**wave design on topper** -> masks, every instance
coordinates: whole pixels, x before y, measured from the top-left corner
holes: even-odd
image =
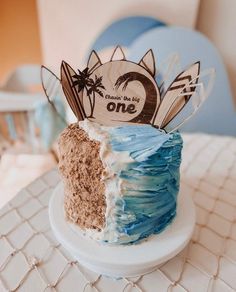
[[[156,128],[165,130],[167,132],[172,132],[177,129],[195,114],[209,94],[212,87],[215,75],[215,71],[211,68],[200,73],[200,61],[194,63],[177,75],[165,90],[166,79],[159,86],[156,81],[156,76],[162,74],[161,69],[156,72],[155,59],[151,49],[142,57],[139,63],[126,60],[125,55],[121,47],[117,46],[114,51],[109,62],[103,64],[95,51],[92,51],[89,58],[85,69],[76,73],[72,67],[63,60],[61,64],[61,77],[60,79],[46,67],[42,66],[41,75],[44,90],[49,102],[53,105],[53,100],[61,87],[68,102],[73,112],[79,121],[86,119],[108,126],[113,126],[125,123],[150,124]],[[175,66],[173,58],[170,58],[167,68]]]

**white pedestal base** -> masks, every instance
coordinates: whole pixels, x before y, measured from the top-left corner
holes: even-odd
[[[71,254],[71,255],[87,268],[101,274],[113,277],[131,277],[147,273],[155,269],[155,267],[165,262],[176,255],[186,246],[192,235],[195,223],[195,208],[191,198],[188,194],[180,193],[179,195],[177,211],[177,215],[173,222],[160,234],[151,236],[148,240],[136,245],[120,246],[111,246],[100,244],[93,240],[84,236],[83,234],[72,228],[70,223],[65,220],[63,205],[64,191],[61,182],[55,190],[51,198],[49,206],[49,217],[52,228],[58,240]]]

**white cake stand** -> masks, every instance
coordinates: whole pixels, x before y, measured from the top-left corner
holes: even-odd
[[[148,240],[136,245],[120,246],[109,246],[97,243],[96,241],[86,237],[65,220],[63,204],[64,190],[61,182],[54,191],[49,204],[49,217],[51,225],[57,239],[71,254],[76,260],[89,269],[97,273],[113,277],[130,277],[144,274],[152,271],[159,265],[165,262],[180,252],[186,245],[189,241],[192,235],[195,223],[195,209],[191,198],[188,194],[180,193],[179,195],[177,211],[177,215],[173,223],[169,226],[160,234],[151,236]]]

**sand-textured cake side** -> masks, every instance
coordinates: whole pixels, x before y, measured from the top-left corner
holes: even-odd
[[[64,183],[65,193],[64,206],[66,217],[68,220],[79,225],[82,229],[86,228],[100,230],[104,227],[105,222],[106,202],[104,192],[105,194],[105,185],[101,179],[104,171],[103,165],[99,155],[100,146],[100,142],[94,140],[90,140],[85,131],[81,129],[77,123],[68,126],[62,133],[59,138],[59,170]]]

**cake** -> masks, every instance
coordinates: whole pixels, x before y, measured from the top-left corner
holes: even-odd
[[[126,244],[137,243],[151,235],[161,232],[172,222],[176,214],[177,195],[179,190],[179,170],[181,159],[182,140],[180,134],[176,132],[169,134],[155,128],[150,125],[129,125],[106,127],[86,119],[77,123],[69,125],[59,137],[59,168],[64,184],[65,193],[64,206],[66,219],[79,227],[84,234],[100,242],[112,244]]]
[[[166,229],[175,220],[179,188],[182,139],[177,129],[191,117],[195,114],[209,93],[215,73],[211,69],[200,75],[200,62],[196,62],[183,71],[170,83],[168,79],[162,79],[162,75],[168,77],[169,72],[156,72],[155,59],[152,50],[147,51],[138,64],[127,60],[121,48],[117,47],[111,57],[110,62],[102,63],[95,50],[91,53],[86,68],[77,72],[63,60],[61,64],[61,79],[57,78],[49,69],[42,67],[42,81],[45,92],[51,104],[58,92],[63,92],[71,109],[77,118],[77,122],[68,126],[59,137],[59,169],[64,185],[64,215],[71,228],[98,242],[114,245],[136,244]],[[167,64],[167,68],[175,66],[174,59]]]

